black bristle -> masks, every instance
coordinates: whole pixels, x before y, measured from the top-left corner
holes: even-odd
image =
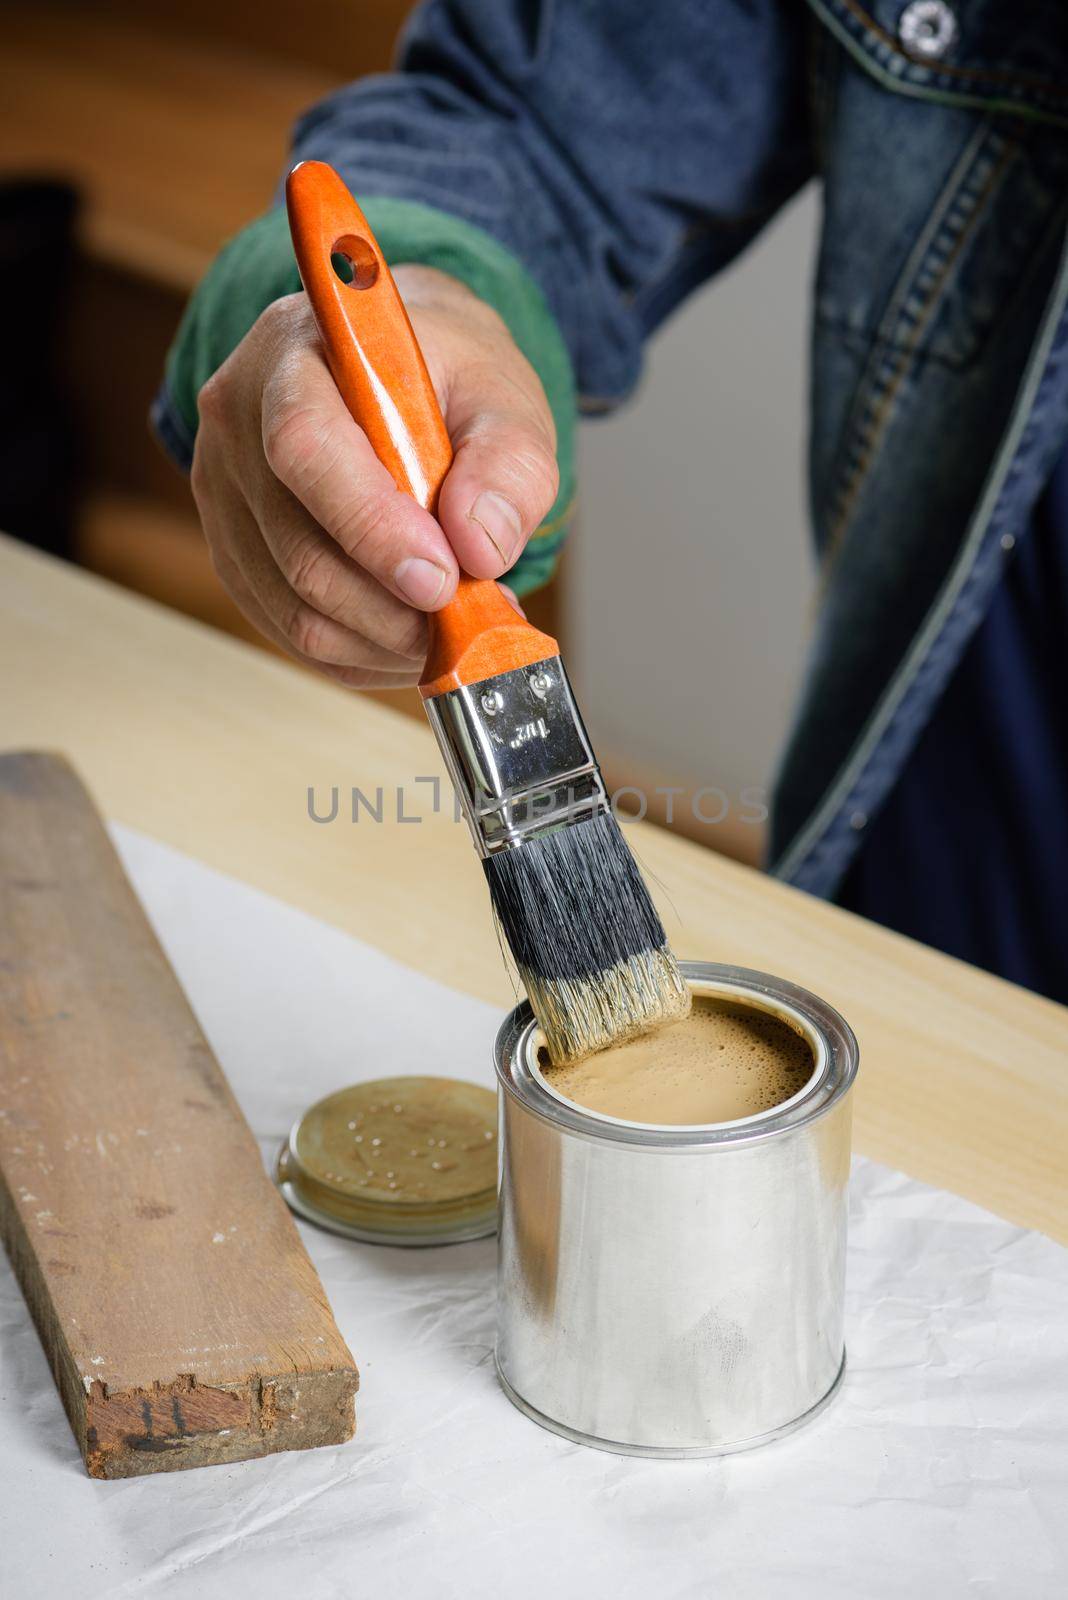
[[[532,838],[518,848],[498,851],[483,862],[493,904],[515,961],[522,970],[550,980],[587,979],[666,945],[666,935],[632,854],[612,813],[602,811],[580,822]]]

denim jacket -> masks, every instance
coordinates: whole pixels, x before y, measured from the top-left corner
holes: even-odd
[[[976,626],[1068,434],[1068,7],[1063,0],[600,0],[428,0],[409,23],[395,74],[350,85],[310,112],[296,130],[295,155],[332,161],[359,194],[401,203],[390,258],[448,261],[446,253],[406,249],[405,223],[443,214],[468,231],[445,240],[456,258],[490,248],[519,267],[529,291],[512,284],[512,326],[522,325],[536,365],[559,330],[584,410],[605,410],[622,400],[638,381],[645,338],[688,292],[732,259],[797,188],[818,176],[824,212],[814,297],[810,457],[811,516],[822,573],[822,603],[800,700],[776,783],[771,849],[773,870],[796,885],[829,897],[903,765]],[[165,396],[158,421],[171,440],[196,424]],[[548,386],[564,438],[569,387]]]

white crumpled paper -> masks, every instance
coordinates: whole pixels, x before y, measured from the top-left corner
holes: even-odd
[[[301,1226],[362,1376],[356,1439],[346,1446],[109,1484],[87,1479],[24,1304],[6,1263],[0,1281],[0,1591],[11,1600],[141,1595],[264,1600],[422,1600],[426,1597],[617,1600],[686,1596],[747,1600],[949,1600],[959,1596],[1038,1600],[1068,1593],[1068,1251],[953,1197],[861,1160],[853,1175],[847,1328],[850,1368],[840,1397],[812,1426],[761,1451],[702,1462],[655,1462],[603,1455],[545,1433],[513,1409],[494,1380],[494,1240],[427,1251],[364,1246]],[[297,1114],[315,1098],[357,1078],[436,1069],[490,1084],[494,1010],[449,991],[340,933],[126,829],[114,830],[127,867],[268,1158]]]

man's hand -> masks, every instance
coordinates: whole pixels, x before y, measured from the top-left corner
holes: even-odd
[[[199,395],[200,420],[192,471],[192,488],[216,571],[243,612],[261,632],[303,661],[352,687],[396,687],[417,683],[427,646],[426,616],[453,598],[460,568],[478,578],[497,578],[509,568],[555,499],[558,484],[553,421],[541,384],[495,312],[458,282],[430,268],[402,267],[394,272],[428,364],[456,455],[441,491],[437,520],[398,490],[334,388],[305,295],[295,294],[271,305]]]

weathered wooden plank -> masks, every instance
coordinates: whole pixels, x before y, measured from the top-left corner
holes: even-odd
[[[63,758],[38,753],[0,756],[0,1226],[90,1475],[116,1478],[344,1441],[352,1435],[357,1371],[289,1214],[263,1169],[257,1144],[128,882],[86,790]]]

